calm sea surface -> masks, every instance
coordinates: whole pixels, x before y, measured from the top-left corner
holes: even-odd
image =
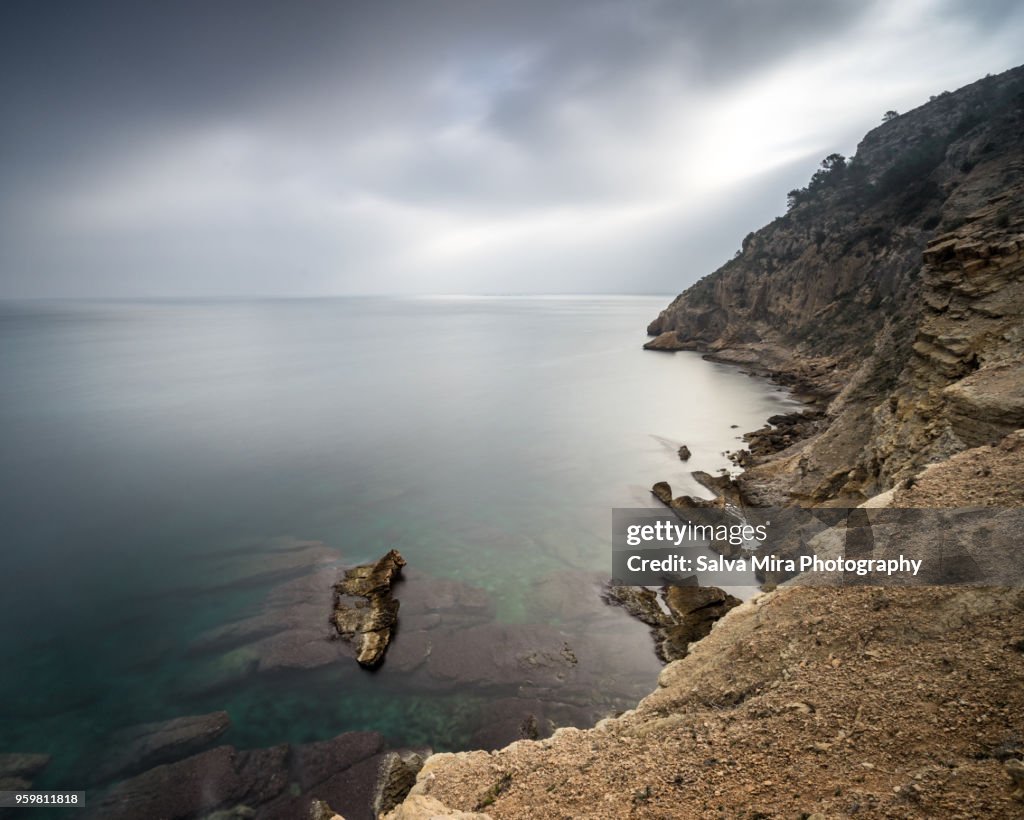
[[[645,326],[669,300],[661,297],[453,298],[0,304],[0,518],[3,528],[0,609],[0,752],[47,752],[55,756],[45,783],[65,788],[118,727],[226,708],[234,724],[223,740],[245,747],[322,739],[353,729],[379,729],[393,742],[450,749],[481,741],[495,702],[572,703],[574,716],[626,707],[652,688],[659,667],[645,628],[618,610],[587,607],[598,591],[591,578],[609,569],[611,508],[650,505],[649,486],[667,478],[677,493],[702,494],[687,472],[725,467],[722,451],[740,446],[737,436],[793,403],[773,386],[690,353],[662,354],[641,351]],[[266,646],[275,620],[309,615],[309,609],[281,607],[282,589],[314,571],[374,559],[393,546],[405,554],[411,575],[399,596],[429,600],[434,581],[469,592],[483,629],[493,629],[496,664],[505,635],[557,635],[577,656],[561,694],[555,677],[542,683],[508,674],[431,673],[415,659],[415,639],[439,618],[402,630],[381,670],[368,674],[351,660],[322,664]],[[435,652],[461,633],[442,629],[431,638]],[[686,466],[675,455],[681,442],[694,452]],[[328,611],[307,629],[322,632]],[[633,647],[602,654],[599,645]]]

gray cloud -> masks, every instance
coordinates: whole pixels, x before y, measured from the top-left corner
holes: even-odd
[[[178,295],[480,290],[675,291],[727,258],[745,233],[783,209],[784,191],[804,181],[823,154],[851,147],[886,107],[905,109],[930,95],[1012,65],[1024,24],[1013,3],[937,0],[915,4],[634,0],[547,3],[450,0],[402,3],[239,0],[163,3],[9,1],[0,14],[0,295]]]

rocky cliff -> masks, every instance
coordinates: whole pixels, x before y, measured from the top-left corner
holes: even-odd
[[[1020,67],[939,97],[868,132],[850,161],[836,154],[827,158],[806,188],[790,192],[788,213],[748,236],[736,257],[677,297],[649,326],[651,350],[696,349],[722,360],[751,364],[818,401],[826,411],[812,423],[800,423],[801,440],[755,433],[757,458],[748,458],[739,485],[754,503],[857,503],[919,472],[927,464],[969,448],[994,443],[1024,424],[1024,67]]]
[[[755,503],[930,507],[1024,506],[1024,332],[1024,67],[940,96],[868,133],[851,161],[831,155],[806,188],[791,192],[789,213],[747,237],[738,256],[682,294],[649,326],[651,350],[693,350],[768,373],[817,405],[747,435],[750,450],[736,457],[747,470],[736,480],[703,478],[720,493]],[[686,656],[666,666],[657,689],[632,711],[589,730],[563,729],[545,741],[522,741],[496,751],[430,757],[409,796],[387,819],[622,817],[1024,817],[1024,726],[1020,718],[1024,676],[1021,589],[820,587],[779,588],[731,610]],[[674,506],[669,486],[654,485],[657,497]]]

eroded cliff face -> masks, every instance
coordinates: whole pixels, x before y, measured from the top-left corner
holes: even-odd
[[[792,192],[790,212],[745,239],[741,254],[676,298],[649,326],[652,350],[697,349],[720,359],[754,365],[819,401],[828,410],[800,442],[746,461],[739,485],[750,501],[765,504],[859,502],[920,471],[924,465],[963,450],[997,441],[1024,423],[1024,67],[946,94],[869,132],[849,163],[830,157],[805,189]]]
[[[937,461],[965,449],[991,444],[1024,425],[1024,186],[1018,185],[980,210],[970,222],[955,233],[938,238],[925,250],[922,271],[921,313],[910,356],[897,386],[887,401],[872,409],[872,434],[865,457],[883,482],[890,484],[917,471],[927,463]]]

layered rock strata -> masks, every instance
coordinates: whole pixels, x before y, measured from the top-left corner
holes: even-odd
[[[765,505],[838,503],[855,505],[917,473],[927,464],[969,448],[996,443],[1024,422],[1024,71],[1021,67],[944,95],[869,132],[849,163],[832,162],[804,189],[791,193],[791,211],[747,237],[738,256],[682,293],[648,327],[654,349],[692,349],[766,373],[817,405],[808,417],[774,425],[750,437],[750,454],[738,457],[747,471],[738,479],[748,502]]]

